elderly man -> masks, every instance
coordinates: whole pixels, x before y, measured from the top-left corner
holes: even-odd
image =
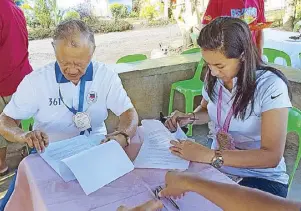
[[[126,147],[129,143],[129,138],[134,135],[138,124],[138,115],[126,93],[118,76],[112,69],[101,63],[91,61],[95,48],[94,34],[86,24],[79,20],[70,20],[59,24],[55,31],[52,44],[54,49],[57,61],[46,66],[26,76],[19,86],[11,101],[5,108],[0,117],[0,134],[9,141],[13,142],[26,143],[31,147],[35,147],[38,151],[43,152],[49,141],[57,141],[73,137],[78,135],[101,134],[106,134],[107,132],[104,122],[108,115],[108,109],[118,116],[120,120],[118,130],[111,134],[108,134],[106,141],[113,139],[117,141],[122,147]],[[26,132],[19,128],[20,120],[26,119],[34,116],[34,131]]]

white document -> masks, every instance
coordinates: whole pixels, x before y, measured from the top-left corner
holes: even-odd
[[[84,151],[78,154],[63,160],[63,161],[70,169],[73,173],[86,194],[88,195],[93,192],[115,180],[124,175],[130,172],[135,168],[133,164],[121,146],[117,142],[112,140],[112,141],[96,146],[89,150]]]
[[[106,137],[93,135],[89,136],[82,135],[73,138],[60,141],[49,144],[44,153],[40,154],[41,157],[67,182],[77,179],[84,191],[87,195],[97,190],[107,184],[129,172],[134,168],[132,163],[119,144],[115,141],[111,141],[107,143],[99,145],[100,141]]]
[[[80,135],[82,136],[77,136],[73,138],[68,139],[56,142],[50,143],[48,147],[46,148],[45,152],[40,154],[40,155],[58,174],[62,177],[65,182],[68,182],[76,179],[75,177],[68,167],[67,167],[61,162],[65,159],[72,156],[77,154],[85,150],[87,150],[98,145],[101,140],[104,139],[104,136],[90,136]]]
[[[178,125],[177,132],[172,134],[160,121],[156,120],[143,120],[142,125],[144,129],[144,141],[139,152],[137,157],[134,162],[135,168],[148,168],[167,169],[171,169],[186,170],[189,166],[189,162],[172,154],[169,149],[171,145],[170,142],[171,140],[182,139],[187,139],[187,137]]]

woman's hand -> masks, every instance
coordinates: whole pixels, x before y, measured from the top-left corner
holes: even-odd
[[[170,141],[173,146],[170,147],[171,153],[177,156],[189,161],[207,163],[211,163],[212,159],[214,156],[214,151],[202,145],[197,143],[193,140],[191,139],[187,139],[189,140]]]
[[[192,118],[190,114],[186,114],[179,111],[173,111],[175,112],[171,113],[170,117],[166,120],[165,125],[170,131],[176,131],[177,129],[177,125],[178,123],[180,127],[186,126],[188,124],[193,122],[189,119]]]

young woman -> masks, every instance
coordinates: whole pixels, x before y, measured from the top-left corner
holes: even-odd
[[[240,19],[229,17],[219,17],[203,28],[198,39],[203,59],[208,70],[202,94],[203,98],[199,107],[192,114],[186,114],[176,111],[172,115],[166,122],[166,126],[173,131],[178,123],[182,126],[193,122],[189,120],[194,116],[197,120],[193,124],[204,124],[210,120],[214,122],[216,127],[214,140],[211,149],[205,147],[190,140],[172,142],[171,153],[190,161],[209,163],[224,172],[242,178],[239,184],[259,189],[286,198],[288,189],[288,177],[283,156],[285,145],[288,114],[288,110],[291,106],[290,95],[287,79],[279,70],[266,66],[262,61],[253,42],[248,25]],[[178,117],[186,117],[180,121]]]

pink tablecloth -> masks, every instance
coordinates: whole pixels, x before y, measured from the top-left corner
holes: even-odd
[[[38,154],[29,156],[22,161],[19,166],[15,190],[4,211],[89,211],[115,211],[121,205],[125,205],[131,207],[141,204],[154,197],[150,190],[159,185],[164,185],[165,170],[147,169],[137,169],[93,193],[88,196],[84,193],[77,181],[66,183],[62,180],[50,166],[48,166]],[[199,210],[215,211],[221,209],[202,197],[194,193],[190,193],[176,202],[182,210],[190,211]],[[233,181],[209,165],[201,164],[191,163],[188,171],[197,172],[203,177],[217,181],[228,183],[234,183]],[[141,140],[142,128],[139,128],[137,134],[132,140],[132,144],[127,150],[128,155],[132,160],[136,157],[141,145]],[[170,210],[176,210],[166,201],[166,207]]]

